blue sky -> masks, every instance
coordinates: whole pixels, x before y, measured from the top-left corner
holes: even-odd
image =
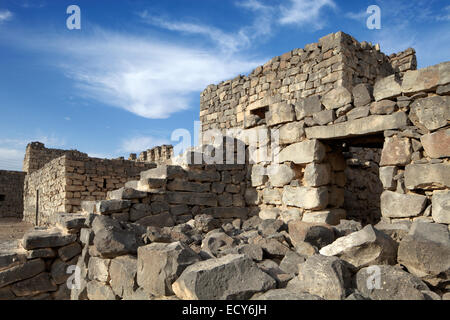
[[[450,60],[450,1],[359,0],[355,1],[321,0],[287,0],[281,1],[259,0],[154,0],[150,1],[72,0],[0,0],[0,169],[20,170],[26,145],[29,141],[42,141],[49,147],[79,150],[100,157],[128,156],[129,152],[138,152],[163,143],[178,143],[170,140],[174,129],[184,128],[192,132],[199,113],[199,94],[208,85],[246,73],[275,56],[296,48],[301,48],[327,34],[341,30],[350,34],[360,41],[380,43],[382,51],[389,54],[413,47],[417,50],[419,68]],[[81,9],[81,30],[66,29],[67,6],[77,4]],[[381,8],[381,30],[370,30],[366,27],[367,7],[375,4]]]

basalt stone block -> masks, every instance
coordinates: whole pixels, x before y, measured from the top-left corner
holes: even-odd
[[[184,169],[180,166],[166,165],[160,165],[156,168],[145,171],[142,171],[140,174],[141,180],[150,179],[171,179],[180,178],[182,179],[186,177],[186,173]]]
[[[351,277],[346,265],[344,262],[336,257],[328,257],[320,255],[315,255],[308,258],[304,263],[299,265],[299,273],[298,278],[299,280],[296,285],[296,289],[301,292],[307,292],[311,294],[316,295],[327,300],[343,300],[347,295],[347,288],[349,288],[351,283]]]
[[[373,102],[370,107],[370,113],[376,115],[380,115],[391,114],[395,111],[396,107],[396,103],[394,101],[388,100],[380,100],[382,101]]]
[[[428,282],[436,285],[449,280],[450,262],[450,239],[447,225],[432,223],[414,222],[410,230],[408,235],[401,240],[398,251],[398,262],[406,267],[410,273],[422,278]]]
[[[210,193],[205,193],[183,192],[167,192],[167,199],[168,203],[173,204],[201,205],[209,206],[212,207],[217,206],[217,195]]]
[[[42,293],[56,291],[58,287],[56,285],[51,279],[49,273],[44,272],[32,278],[15,283],[11,287],[11,289],[17,297],[20,297],[36,295]]]
[[[135,189],[131,188],[123,187],[117,190],[109,191],[107,195],[108,199],[115,200],[124,200],[141,199],[146,197],[149,195],[145,192],[139,191]]]
[[[294,109],[292,105],[287,103],[281,102],[282,103],[277,103],[269,106],[269,112],[267,112],[266,117],[267,124],[268,126],[272,126],[283,123],[290,122],[295,120],[295,114]]]
[[[118,257],[112,260],[109,267],[110,279],[111,277],[110,284],[112,289],[117,296],[122,297],[127,297],[133,294],[133,293],[137,288],[136,278],[137,272],[137,258],[134,256],[129,255]]]
[[[428,286],[425,283],[415,276],[403,270],[399,266],[379,265],[373,265],[359,270],[355,277],[356,286],[362,295],[373,300],[425,300],[424,294],[421,292],[424,290],[429,290]],[[373,277],[376,273],[379,277]]]
[[[370,107],[368,106],[364,106],[360,107],[357,107],[351,110],[347,113],[346,114],[348,121],[367,117],[370,113]]]
[[[438,163],[436,164],[413,164],[406,166],[405,173],[405,185],[409,190],[420,189],[433,189],[450,188],[450,164],[446,163]]]
[[[301,245],[306,242],[318,248],[321,248],[327,245],[332,243],[335,239],[335,235],[334,231],[332,227],[326,224],[316,223],[311,223],[305,222],[298,220],[294,220],[288,223],[289,235],[294,246]]]
[[[438,223],[450,224],[450,190],[444,190],[440,191],[434,191],[432,199],[432,216],[434,221]]]
[[[394,178],[396,176],[397,172],[397,167],[393,166],[387,166],[383,167],[379,167],[379,173],[380,181],[382,182],[384,189],[391,190],[391,191],[396,189],[397,184]]]
[[[116,296],[110,286],[101,282],[95,280],[93,281],[89,281],[87,284],[87,295],[89,300],[116,300]]]
[[[322,109],[322,103],[320,99],[320,96],[312,96],[302,99],[300,99],[295,106],[296,117],[299,121],[307,117],[313,116],[316,113],[321,111]]]
[[[82,249],[80,244],[76,242],[75,241],[74,243],[67,245],[58,249],[58,255],[63,261],[67,261],[80,254]]]
[[[410,70],[406,72],[403,78],[402,87],[402,91],[408,95],[423,91],[428,91],[435,88],[440,85],[445,85],[450,83],[450,62],[445,62],[440,64],[417,70]]]
[[[302,221],[306,222],[315,223],[322,223],[330,225],[337,225],[341,222],[340,221],[346,218],[346,211],[343,209],[331,209],[329,210],[321,211],[305,212],[303,215]]]
[[[370,85],[362,83],[355,86],[352,91],[354,103],[355,107],[358,107],[366,105],[372,101],[373,89]]]
[[[211,185],[210,183],[206,183],[188,182],[183,180],[175,179],[167,184],[167,189],[171,191],[181,191],[198,192],[202,193],[203,192],[209,192],[211,189]]]
[[[397,112],[390,115],[374,115],[364,118],[331,125],[306,128],[305,130],[307,138],[312,139],[322,139],[341,138],[362,135],[386,131],[392,129],[397,129],[408,125],[408,120],[406,114],[403,112]]]
[[[188,266],[200,260],[199,256],[191,249],[181,242],[175,242],[170,244],[160,243],[153,243],[149,245],[138,248],[137,269],[137,284],[147,292],[156,296],[165,296],[173,294],[172,286],[173,282],[177,279]]]
[[[418,216],[422,213],[426,206],[427,200],[426,196],[415,194],[403,194],[386,190],[381,195],[380,202],[381,212],[383,217],[394,218],[401,218]]]
[[[336,119],[336,115],[334,110],[323,110],[313,115],[313,119],[317,124],[321,125],[325,125],[332,122]]]
[[[175,225],[175,222],[172,216],[169,212],[163,212],[163,213],[147,216],[143,218],[136,221],[135,223],[144,226],[167,227],[171,227]]]
[[[402,91],[401,85],[397,80],[395,75],[392,75],[379,80],[375,83],[374,90],[374,97],[376,101],[379,101],[385,99],[393,98],[401,95]]]
[[[320,210],[325,208],[328,204],[328,187],[311,188],[313,187],[299,187],[285,186],[283,190],[282,199],[282,203],[285,205],[293,206],[305,209],[312,210]]]
[[[432,158],[441,158],[450,157],[450,128],[445,130],[437,131],[437,132],[421,136],[420,140],[423,147],[427,155]]]
[[[285,124],[279,128],[279,144],[282,145],[290,144],[298,142],[300,142],[302,137],[303,137],[305,132],[304,129],[305,126],[303,121],[298,121],[296,122],[292,122]]]
[[[392,138],[386,138],[383,149],[380,162],[380,166],[389,166],[404,165],[409,164],[411,160],[412,151],[410,140],[407,138],[400,138],[394,137]]]
[[[179,299],[205,300],[214,300],[249,299],[254,293],[264,291],[275,288],[276,282],[273,278],[266,273],[260,270],[254,262],[248,256],[231,254],[217,259],[211,259],[195,263],[187,268],[172,286],[173,290]],[[212,283],[216,285],[209,285]]]
[[[334,89],[333,89],[323,96],[321,101],[325,108],[329,110],[333,109],[337,109],[346,105],[352,103],[353,99],[352,94],[344,87],[339,87]]]
[[[450,118],[450,96],[433,96],[431,97],[424,98],[416,100],[411,106],[409,118],[416,126],[420,127],[424,127],[429,130],[432,131],[436,130],[447,125]]]
[[[368,225],[361,230],[339,238],[331,244],[322,248],[319,252],[323,255],[328,256],[336,256],[343,260],[348,262],[356,268],[360,268],[376,264],[395,264],[397,255],[397,246],[394,240],[382,232],[375,229],[370,225]]]
[[[316,161],[318,162],[322,161],[325,156],[326,151],[324,145],[320,141],[313,139],[293,144],[285,148],[279,153],[278,158],[280,163],[287,161],[293,162],[297,164],[305,164]]]
[[[216,208],[207,208],[202,210],[203,215],[204,214],[208,214],[217,219],[246,219],[248,216],[248,208],[244,207],[218,207]]]
[[[73,234],[63,234],[60,230],[55,229],[51,230],[39,230],[31,231],[25,234],[22,240],[22,246],[27,250],[39,248],[46,248],[59,247],[67,245],[76,241],[77,236]]]
[[[294,171],[290,166],[282,164],[275,164],[268,167],[267,170],[269,178],[269,180],[272,186],[277,187],[282,187],[290,183],[293,178],[295,177],[295,173]]]
[[[41,259],[34,259],[36,260],[31,260],[19,265],[10,268],[2,271],[0,271],[0,288],[12,283],[34,277],[45,270],[45,262]]]
[[[132,203],[130,200],[101,200],[103,201],[98,201],[96,205],[96,213],[101,214],[108,215],[114,213],[119,213],[131,207]]]
[[[306,186],[313,187],[318,187],[326,185],[330,183],[331,179],[331,167],[327,164],[323,164],[311,163],[306,166],[304,174],[304,182]]]

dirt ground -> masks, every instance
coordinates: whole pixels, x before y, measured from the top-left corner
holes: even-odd
[[[25,232],[34,227],[31,224],[18,219],[12,218],[0,218],[0,243],[5,241],[21,239]]]

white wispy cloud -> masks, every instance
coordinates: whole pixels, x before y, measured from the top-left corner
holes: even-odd
[[[0,23],[7,21],[12,19],[13,15],[12,12],[6,9],[0,9]]]
[[[122,140],[119,152],[135,153],[139,153],[145,151],[153,147],[162,145],[166,144],[170,144],[170,141],[166,139],[152,136],[135,136]]]
[[[443,13],[437,16],[436,19],[438,21],[450,21],[450,5],[446,7],[442,10],[443,12]]]
[[[37,51],[51,63],[58,67],[65,75],[73,80],[79,90],[79,96],[92,99],[110,106],[121,108],[140,116],[152,119],[165,119],[178,112],[198,105],[197,94],[212,83],[216,83],[246,72],[263,63],[266,59],[254,59],[242,56],[238,53],[233,53],[218,51],[216,46],[204,48],[176,42],[169,42],[143,35],[136,36],[127,33],[107,31],[101,28],[93,28],[92,32],[64,35],[47,32],[39,37],[23,36],[16,34],[7,35],[9,42],[18,42],[28,50]]]
[[[317,30],[323,28],[326,23],[326,19],[322,15],[322,10],[325,8],[337,8],[337,6],[333,0],[290,0],[290,4],[287,6],[283,4],[280,8],[281,12],[281,16],[279,22],[284,25],[291,24],[301,26],[306,26],[313,28]]]

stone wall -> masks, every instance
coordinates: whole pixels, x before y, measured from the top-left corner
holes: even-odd
[[[8,171],[0,170],[0,218],[12,217],[17,218],[22,218],[23,214],[23,197],[24,181],[26,173],[24,172]]]
[[[32,142],[27,145],[26,150],[25,157],[23,163],[23,171],[30,174],[40,169],[47,163],[54,159],[61,157],[62,155],[69,154],[79,157],[88,157],[88,155],[80,152],[76,150],[67,150],[46,148],[44,144],[40,142]]]
[[[140,153],[139,156],[133,153],[129,156],[128,160],[136,161],[140,162],[157,163],[167,163],[173,156],[173,145],[163,145],[159,146],[147,150]]]
[[[276,108],[281,108],[286,104],[296,105],[304,98],[316,95],[324,95],[333,88],[344,87],[351,90],[354,85],[361,83],[367,83],[373,85],[378,77],[384,77],[394,73],[394,68],[403,71],[416,68],[414,50],[408,50],[396,56],[392,56],[392,61],[379,50],[379,46],[374,46],[366,42],[360,43],[350,36],[341,32],[322,37],[318,43],[309,44],[303,49],[296,49],[272,59],[264,65],[257,68],[247,76],[239,76],[232,80],[224,81],[217,85],[210,85],[201,93],[200,102],[200,119],[202,123],[202,130],[219,129],[223,132],[230,128],[247,128],[263,124],[272,116],[266,112],[277,112]]]
[[[40,169],[28,175],[25,180],[24,215],[25,220],[34,223],[36,218],[36,190],[39,190],[39,224],[48,224],[52,215],[57,212],[76,212],[81,210],[81,201],[88,200],[104,199],[109,191],[122,187],[126,182],[138,178],[141,171],[154,168],[155,164],[123,160],[114,160],[91,158],[82,155],[69,153],[46,164]]]

